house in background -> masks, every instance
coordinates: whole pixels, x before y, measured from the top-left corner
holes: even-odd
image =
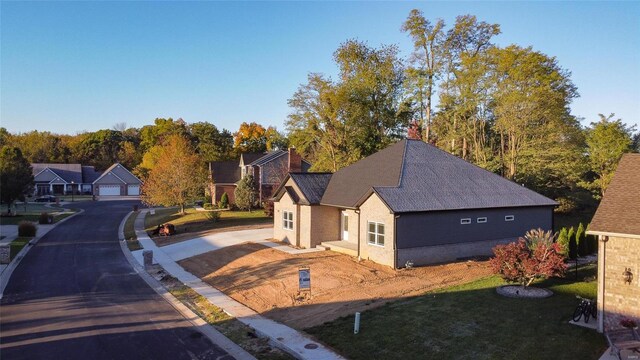
[[[600,332],[621,328],[620,322],[621,318],[631,318],[640,324],[640,154],[625,154],[621,159],[613,178],[589,226],[587,234],[598,236],[598,293],[597,297],[598,315],[598,328]]]
[[[235,190],[239,181],[247,175],[253,175],[258,193],[258,201],[263,202],[271,197],[273,189],[278,186],[287,173],[292,172],[306,172],[312,165],[305,160],[292,148],[287,150],[289,151],[277,150],[266,153],[249,153],[241,154],[239,160],[233,161],[225,161],[209,162],[210,177],[212,181],[211,187],[212,201],[216,203],[221,199],[223,193],[227,193],[230,203],[235,203]]]
[[[100,175],[93,166],[83,166],[80,164],[64,164],[42,163],[31,163],[33,172],[35,185],[34,192],[35,196],[48,195],[83,194],[93,194],[93,183]]]
[[[93,182],[94,190],[94,195],[103,196],[140,196],[140,191],[141,181],[121,164],[119,163],[115,163],[105,171]]]
[[[274,193],[274,238],[300,247],[309,248],[319,246],[367,259],[396,268],[403,267],[408,261],[418,265],[442,262],[479,255],[490,255],[495,245],[513,241],[532,228],[553,229],[553,210],[557,202],[421,141],[405,139],[332,174],[304,173],[290,173]]]

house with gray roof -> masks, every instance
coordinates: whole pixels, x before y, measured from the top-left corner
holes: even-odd
[[[552,229],[555,201],[421,141],[405,139],[332,174],[304,173],[291,173],[274,192],[274,238],[304,248],[320,246],[397,268],[404,267],[408,262],[418,265],[442,262],[479,255],[489,255],[495,245],[512,241],[533,228]]]
[[[245,153],[241,154],[239,160],[231,161],[218,161],[209,163],[210,178],[212,182],[210,188],[212,196],[212,202],[217,203],[221,198],[223,193],[227,193],[230,203],[235,203],[235,189],[239,181],[249,174],[253,176],[258,194],[258,201],[261,203],[271,197],[273,189],[279,185],[288,172],[306,172],[311,167],[310,163],[300,157],[293,147],[287,150],[276,150],[265,153]]]
[[[101,174],[92,166],[83,166],[79,164],[35,163],[31,164],[34,177],[34,195],[38,196],[45,195],[85,194],[92,194],[93,190],[93,182]]]
[[[101,196],[139,196],[142,182],[125,167],[119,163],[115,163],[101,174],[100,176],[93,181],[94,191],[94,195]]]
[[[640,264],[640,154],[625,154],[621,159],[610,183],[606,190],[586,233],[598,237],[598,288],[597,292],[598,324],[598,331],[605,332],[621,328],[620,319],[629,318],[640,324]]]

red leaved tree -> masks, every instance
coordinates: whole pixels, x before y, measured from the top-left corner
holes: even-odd
[[[524,287],[528,286],[536,279],[552,277],[559,277],[564,276],[567,266],[564,262],[560,245],[553,241],[555,237],[550,231],[546,232],[540,229],[528,231],[524,238],[520,237],[518,241],[504,245],[498,245],[493,249],[495,257],[490,260],[490,264],[495,274],[499,274],[505,281],[518,283]]]

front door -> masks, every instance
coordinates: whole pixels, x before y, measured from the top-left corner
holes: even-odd
[[[341,214],[341,228],[342,240],[348,240],[348,215],[346,211],[342,211]]]

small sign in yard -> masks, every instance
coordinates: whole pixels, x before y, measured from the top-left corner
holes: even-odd
[[[310,268],[306,267],[303,267],[299,268],[299,290],[309,290],[311,289],[310,276]]]

